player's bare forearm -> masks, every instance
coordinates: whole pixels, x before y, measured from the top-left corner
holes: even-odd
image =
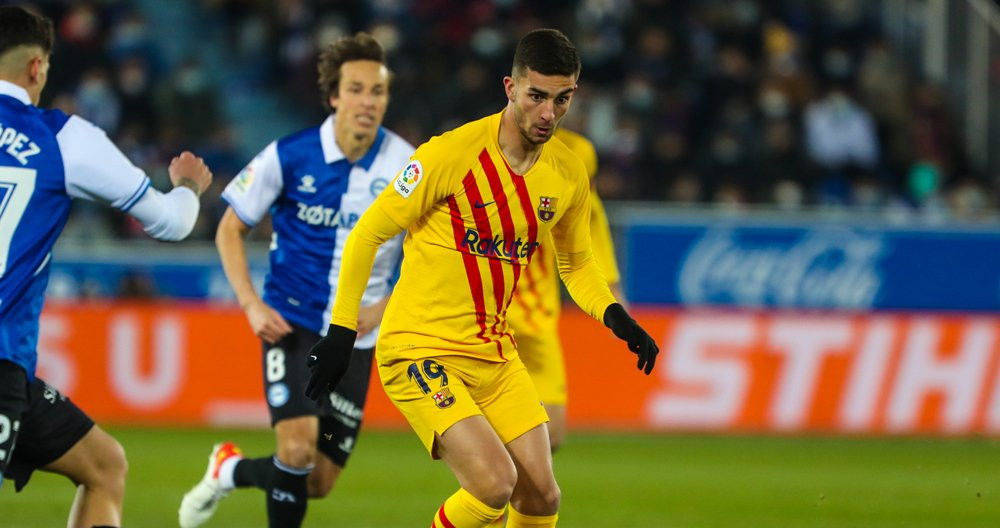
[[[233,289],[240,306],[245,310],[256,302],[260,302],[260,298],[253,286],[250,276],[245,247],[245,238],[250,229],[238,218],[230,207],[225,213],[219,224],[216,235],[215,242],[226,277]]]

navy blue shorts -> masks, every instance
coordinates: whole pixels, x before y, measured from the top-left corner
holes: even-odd
[[[94,422],[80,409],[66,397],[37,377],[29,384],[24,370],[19,366],[7,361],[0,361],[0,455],[0,478],[10,478],[15,482],[15,491],[20,491],[26,484],[35,470],[46,466],[58,459],[83,438],[94,427]]]
[[[294,330],[275,344],[262,342],[262,360],[265,396],[270,414],[272,426],[282,420],[303,416],[317,416],[320,420],[317,448],[339,466],[344,467],[352,451],[360,429],[369,383],[373,358],[373,349],[355,349],[346,375],[327,399],[318,403],[304,395],[310,373],[306,361],[309,350],[322,336],[297,325],[292,325]]]

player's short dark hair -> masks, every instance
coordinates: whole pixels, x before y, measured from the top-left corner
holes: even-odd
[[[40,47],[46,54],[51,53],[54,43],[54,34],[53,23],[49,18],[31,11],[19,6],[1,6],[0,11],[0,56],[17,47],[27,45]]]
[[[364,60],[386,63],[385,52],[380,43],[368,33],[360,32],[352,36],[345,36],[338,39],[327,47],[321,54],[318,61],[319,85],[323,104],[328,110],[332,110],[329,106],[330,96],[338,93],[341,76],[341,65],[346,62]]]
[[[516,76],[524,74],[526,68],[544,75],[578,76],[582,67],[580,58],[575,46],[563,33],[555,29],[538,29],[530,32],[521,38],[515,51],[512,69],[512,75]]]

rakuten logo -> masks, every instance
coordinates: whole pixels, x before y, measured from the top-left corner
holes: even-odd
[[[472,229],[467,229],[464,238],[461,243],[460,247],[478,255],[490,257],[505,258],[511,260],[528,259],[540,243],[524,243],[520,237],[512,241],[503,240],[497,235],[492,238],[482,238],[478,232]]]

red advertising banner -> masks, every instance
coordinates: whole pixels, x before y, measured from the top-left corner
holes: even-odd
[[[570,389],[569,418],[571,426],[647,430],[947,434],[1000,434],[1000,317],[956,315],[830,314],[807,315],[781,312],[635,310],[636,317],[662,345],[655,373],[647,377],[636,370],[634,359],[607,329],[574,308],[568,308],[561,323]],[[70,305],[51,303],[43,313],[39,346],[39,376],[70,396],[97,421],[112,423],[211,425],[267,425],[259,345],[238,307],[178,303]],[[375,427],[405,427],[404,421],[382,392],[374,371],[365,422]]]

